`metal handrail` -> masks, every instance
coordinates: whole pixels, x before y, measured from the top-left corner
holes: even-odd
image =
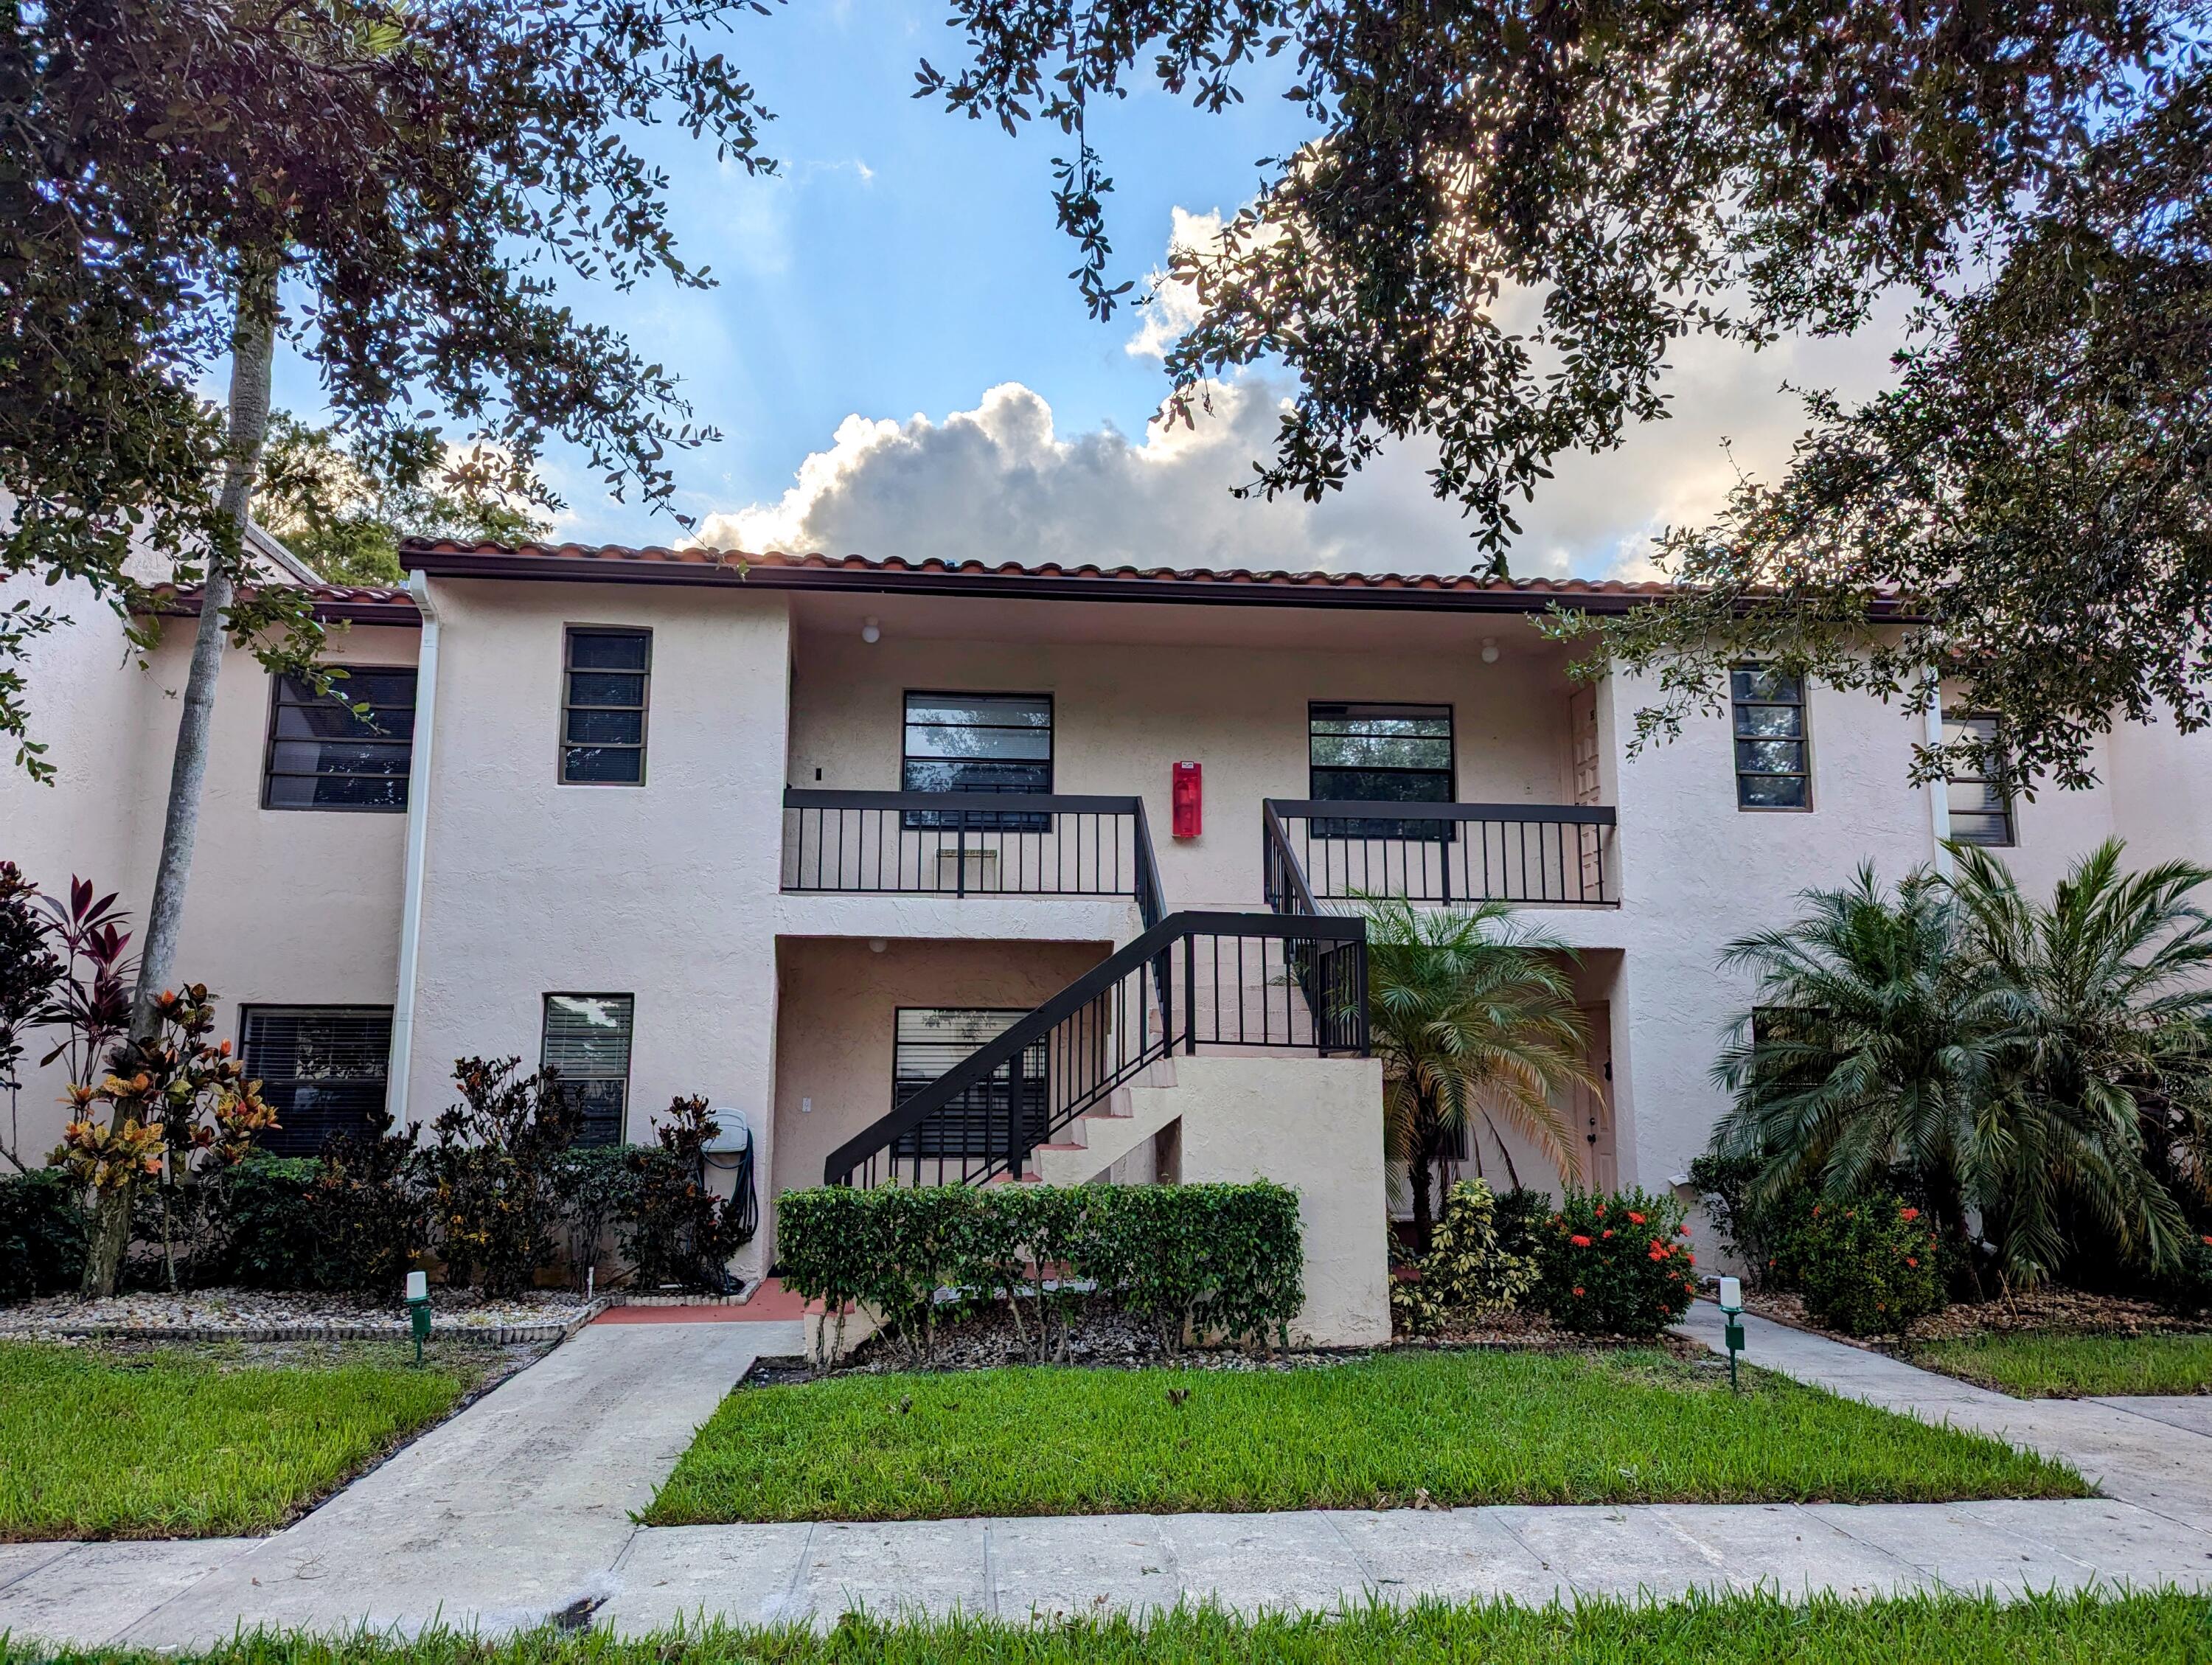
[[[788,892],[1064,896],[1131,896],[1157,920],[1164,909],[1140,797],[1025,793],[874,791],[786,787],[779,886]]]
[[[1613,906],[1611,888],[1609,848],[1616,823],[1616,811],[1609,805],[1549,805],[1269,799],[1263,800],[1270,905],[1279,908],[1388,895],[1440,905],[1489,901],[1513,903]],[[1281,897],[1277,867],[1298,880],[1300,894]]]
[[[1487,805],[1455,803],[1412,803],[1392,800],[1326,800],[1268,799],[1262,803],[1279,823],[1281,817],[1318,819],[1359,819],[1462,821],[1505,821],[1602,825],[1616,825],[1616,811],[1613,806],[1581,805]]]
[[[1291,1037],[1250,1042],[1241,1035],[1200,1036],[1196,1009],[1194,944],[1202,938],[1282,939],[1286,945],[1334,945],[1354,956],[1352,975],[1361,997],[1353,1012],[1310,1008],[1315,1051],[1364,1055],[1366,1046],[1364,992],[1365,924],[1358,918],[1185,910],[1163,919],[831,1153],[824,1163],[824,1183],[848,1184],[859,1167],[946,1111],[961,1097],[1007,1069],[1018,1088],[1022,1060],[1030,1048],[1133,976],[1138,985],[1133,1007],[1143,1036],[1115,1066],[1060,1105],[1048,1105],[1045,1133],[1056,1132],[1146,1066],[1182,1045],[1188,1053],[1200,1044],[1295,1045]],[[1009,1146],[965,1178],[980,1183],[1001,1172],[1018,1173],[1025,1155],[1018,1091],[1008,1096]],[[1185,989],[1179,1024],[1171,993],[1176,949],[1181,948]],[[1163,1019],[1155,1029],[1151,1016],[1156,1003]]]

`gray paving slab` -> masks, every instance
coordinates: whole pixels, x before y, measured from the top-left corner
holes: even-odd
[[[16,1640],[96,1646],[118,1640],[135,1624],[234,1559],[256,1540],[215,1539],[76,1544],[0,1590],[0,1632]]]
[[[809,1540],[818,1528],[811,1522],[653,1528],[636,1532],[614,1568],[608,1598],[598,1614],[598,1622],[623,1633],[657,1630],[714,1616],[741,1624],[775,1624],[805,1613],[798,1584]]]
[[[325,1630],[361,1625],[408,1632],[434,1621],[502,1630],[537,1623],[581,1597],[601,1595],[634,1529],[633,1522],[703,1421],[753,1360],[749,1324],[672,1324],[590,1327],[285,1531],[263,1540],[131,1626],[129,1640],[150,1645],[188,1644],[228,1634],[241,1616],[269,1625]]]
[[[2093,1402],[2108,1408],[2155,1421],[2212,1439],[2212,1394],[2179,1396],[2114,1396],[2096,1398]]]
[[[1806,1512],[1914,1567],[1955,1591],[1975,1593],[1988,1591],[2014,1596],[2031,1591],[2078,1589],[2100,1582],[2095,1565],[2058,1551],[2051,1540],[2063,1538],[2070,1528],[2049,1528],[2032,1537],[1991,1521],[1976,1517],[1957,1505],[1904,1504],[1808,1505]]]
[[[860,1611],[888,1616],[915,1613],[988,1614],[993,1609],[993,1589],[988,1577],[985,1521],[966,1520],[865,1523],[822,1523],[807,1541],[794,1588],[794,1611],[817,1614]]]
[[[1376,1595],[1387,1601],[1409,1602],[1429,1597],[1454,1601],[1511,1599],[1536,1606],[1572,1595],[1563,1576],[1546,1566],[1537,1553],[1510,1530],[1495,1508],[1470,1508],[1443,1510],[1345,1511],[1329,1516],[1354,1549]]]
[[[1114,1516],[994,1520],[989,1523],[989,1555],[996,1612],[1002,1617],[1049,1620],[1111,1612],[1139,1613],[1174,1606],[1183,1591],[1179,1565],[1157,1516]]]
[[[1764,1588],[1792,1598],[1815,1590],[1865,1599],[1927,1588],[1934,1582],[1925,1572],[1880,1546],[1796,1504],[1763,1505],[1654,1505],[1648,1511],[1650,1517],[1698,1551],[1715,1575],[1711,1587],[1746,1590]]]
[[[1183,1593],[1194,1601],[1211,1601],[1240,1613],[1334,1608],[1344,1599],[1355,1599],[1373,1583],[1352,1545],[1322,1511],[1297,1511],[1273,1515],[1188,1514],[1158,1517],[1161,1536],[1173,1556]]]
[[[74,1541],[62,1540],[40,1543],[0,1544],[0,1590],[44,1567],[76,1547]]]
[[[2140,1585],[2164,1583],[2201,1588],[2212,1584],[2212,1532],[2184,1526],[2144,1508],[2111,1498],[2057,1501],[1989,1500],[1957,1504],[1959,1514],[1993,1525],[2091,1565],[2109,1583]]]

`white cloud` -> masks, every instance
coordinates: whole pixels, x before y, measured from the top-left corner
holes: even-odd
[[[848,415],[825,448],[806,456],[781,500],[706,515],[698,536],[714,546],[955,559],[1385,571],[1465,570],[1477,561],[1467,520],[1431,495],[1425,471],[1433,453],[1419,443],[1400,447],[1322,502],[1237,501],[1230,492],[1272,448],[1285,386],[1261,372],[1212,388],[1212,409],[1189,428],[1153,422],[1135,440],[1109,424],[1063,437],[1044,397],[1018,381],[989,387],[974,409],[896,421]],[[1899,319],[1889,312],[1852,342],[1785,341],[1759,355],[1705,337],[1677,343],[1667,384],[1674,419],[1635,429],[1615,452],[1559,459],[1532,503],[1516,504],[1516,574],[1650,576],[1652,540],[1666,525],[1692,523],[1717,511],[1741,470],[1770,477],[1785,463],[1802,413],[1784,380],[1864,393],[1882,380]],[[1170,284],[1161,289],[1126,350],[1156,356],[1194,314],[1188,295]],[[1218,234],[1220,217],[1176,210],[1170,241],[1195,246]]]
[[[1133,356],[1164,358],[1169,347],[1198,320],[1200,310],[1194,289],[1190,284],[1171,280],[1165,264],[1148,272],[1146,295],[1138,311],[1139,326],[1124,344],[1124,351]],[[1172,209],[1168,258],[1178,249],[1208,251],[1220,243],[1224,218],[1218,209],[1200,216],[1177,205]]]

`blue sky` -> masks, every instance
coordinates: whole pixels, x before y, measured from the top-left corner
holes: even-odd
[[[1034,124],[1016,138],[910,96],[920,58],[950,70],[963,55],[938,4],[902,0],[801,1],[741,21],[728,48],[777,116],[764,135],[782,176],[756,179],[672,128],[647,134],[643,148],[668,171],[672,225],[688,258],[712,268],[719,287],[700,292],[649,283],[627,294],[571,282],[564,298],[678,373],[700,418],[721,430],[720,441],[674,459],[678,503],[711,542],[864,552],[1133,560],[1146,562],[1455,569],[1474,558],[1455,515],[1428,500],[1417,452],[1397,459],[1326,507],[1235,505],[1226,493],[1265,444],[1284,383],[1258,373],[1228,391],[1221,420],[1196,437],[1147,430],[1164,386],[1158,357],[1130,350],[1142,313],[1091,320],[1067,274],[1076,253],[1053,222],[1050,161],[1068,141]],[[1685,416],[1608,459],[1573,460],[1529,514],[1516,566],[1529,570],[1633,571],[1656,526],[1714,506],[1733,472],[1723,437],[1755,465],[1778,462],[1793,425],[1775,392],[1785,375],[1805,374],[1789,349],[1760,359],[1692,347],[1684,364]],[[1231,212],[1257,185],[1259,158],[1291,149],[1307,134],[1302,111],[1279,99],[1285,66],[1263,66],[1237,110],[1211,117],[1146,86],[1103,112],[1093,129],[1118,187],[1109,202],[1119,276],[1139,281],[1163,260],[1176,213]],[[585,541],[674,542],[684,530],[668,518],[611,501],[580,459],[555,449],[545,474],[569,503],[556,534]],[[280,366],[277,401],[304,412],[319,404],[307,366]]]

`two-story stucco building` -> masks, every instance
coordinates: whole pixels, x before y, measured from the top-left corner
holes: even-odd
[[[226,659],[177,975],[206,983],[301,1144],[380,1104],[425,1121],[447,1105],[457,1056],[518,1054],[580,1084],[596,1137],[642,1137],[673,1095],[702,1092],[750,1132],[763,1195],[832,1178],[1279,1176],[1302,1188],[1330,1335],[1370,1334],[1382,1278],[1379,1075],[1345,1015],[1355,967],[1344,915],[1361,892],[1522,904],[1580,954],[1577,979],[1607,1091],[1570,1107],[1589,1182],[1668,1187],[1704,1144],[1722,1103],[1708,1074],[1722,1025],[1748,993],[1717,960],[1728,939],[1790,916],[1797,893],[1871,860],[1893,878],[1960,836],[1997,844],[2034,886],[2113,833],[2138,860],[2204,854],[2212,817],[2212,740],[2125,726],[2101,743],[2096,788],[2008,802],[1979,783],[1908,784],[1924,714],[1754,671],[1738,674],[1729,713],[1632,756],[1623,743],[1646,690],[1626,678],[1580,687],[1528,620],[1559,602],[1599,611],[1642,605],[1650,590],[1624,583],[1015,567],[439,543],[408,546],[406,591],[318,590],[359,717],[232,652]],[[174,628],[143,669],[127,662],[112,622],[91,612],[46,644],[33,674],[61,782],[0,784],[0,851],[52,891],[82,872],[143,911],[156,856],[189,631]],[[58,1078],[34,1072],[21,1096],[22,1146],[42,1152],[60,1124]],[[1472,1152],[1493,1176],[1554,1177],[1527,1148]],[[739,1270],[762,1273],[775,1253],[767,1212]]]

